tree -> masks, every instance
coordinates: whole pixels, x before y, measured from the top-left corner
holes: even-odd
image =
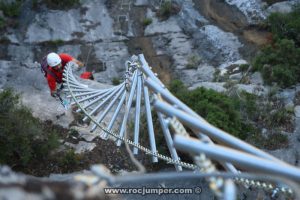
[[[50,151],[56,148],[59,144],[57,135],[55,132],[51,131],[46,132],[43,127],[42,123],[37,119],[33,117],[31,111],[27,108],[21,105],[19,101],[19,95],[15,94],[11,89],[6,89],[0,93],[0,164],[7,164],[11,166],[23,166],[27,164],[34,159],[38,159],[40,160],[48,155],[49,155]]]

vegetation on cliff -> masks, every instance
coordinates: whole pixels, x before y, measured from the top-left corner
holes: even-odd
[[[281,130],[291,131],[292,127],[292,122],[291,111],[284,107],[284,104],[271,92],[267,97],[259,96],[245,92],[236,91],[235,95],[230,95],[203,88],[199,88],[192,90],[188,90],[181,81],[176,80],[170,83],[169,89],[172,93],[211,124],[233,135],[249,142],[261,148],[274,149],[288,146],[288,140],[286,135],[281,134]],[[268,130],[269,134],[264,135],[260,133],[264,129]]]
[[[261,72],[266,83],[270,85],[274,83],[283,88],[289,87],[299,82],[300,78],[300,6],[296,6],[292,12],[287,14],[276,13],[272,13],[267,19],[265,24],[270,31],[271,31],[273,35],[273,39],[272,43],[263,48],[254,61],[254,70],[257,70]]]

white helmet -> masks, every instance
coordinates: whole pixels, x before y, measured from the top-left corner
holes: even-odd
[[[60,64],[61,63],[61,59],[59,55],[55,53],[51,52],[53,53],[49,53],[47,56],[47,62],[50,67],[54,67]]]

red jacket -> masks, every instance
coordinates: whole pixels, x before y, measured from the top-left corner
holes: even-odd
[[[80,77],[80,78],[85,79],[89,79],[93,80],[93,76],[92,72],[85,72],[81,74]]]
[[[62,61],[62,66],[61,70],[58,71],[53,69],[52,67],[48,66],[48,70],[52,72],[52,73],[56,75],[59,81],[62,82],[63,75],[63,71],[65,67],[65,65],[69,62],[73,60],[73,57],[67,54],[63,53],[59,54],[59,55]],[[48,85],[49,87],[51,92],[55,91],[56,89],[56,78],[54,77],[49,73],[48,72],[46,79],[47,77]]]

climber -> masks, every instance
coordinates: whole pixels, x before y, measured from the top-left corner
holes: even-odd
[[[69,55],[64,53],[58,54],[52,52],[48,54],[46,58],[47,63],[47,67],[48,68],[44,69],[46,78],[47,79],[49,88],[50,88],[51,96],[56,97],[63,86],[62,84],[63,82],[62,77],[63,79],[63,71],[66,64],[72,61],[73,62],[79,66],[77,67],[82,67],[85,65],[84,64],[76,59]],[[61,85],[59,87],[57,83]]]

